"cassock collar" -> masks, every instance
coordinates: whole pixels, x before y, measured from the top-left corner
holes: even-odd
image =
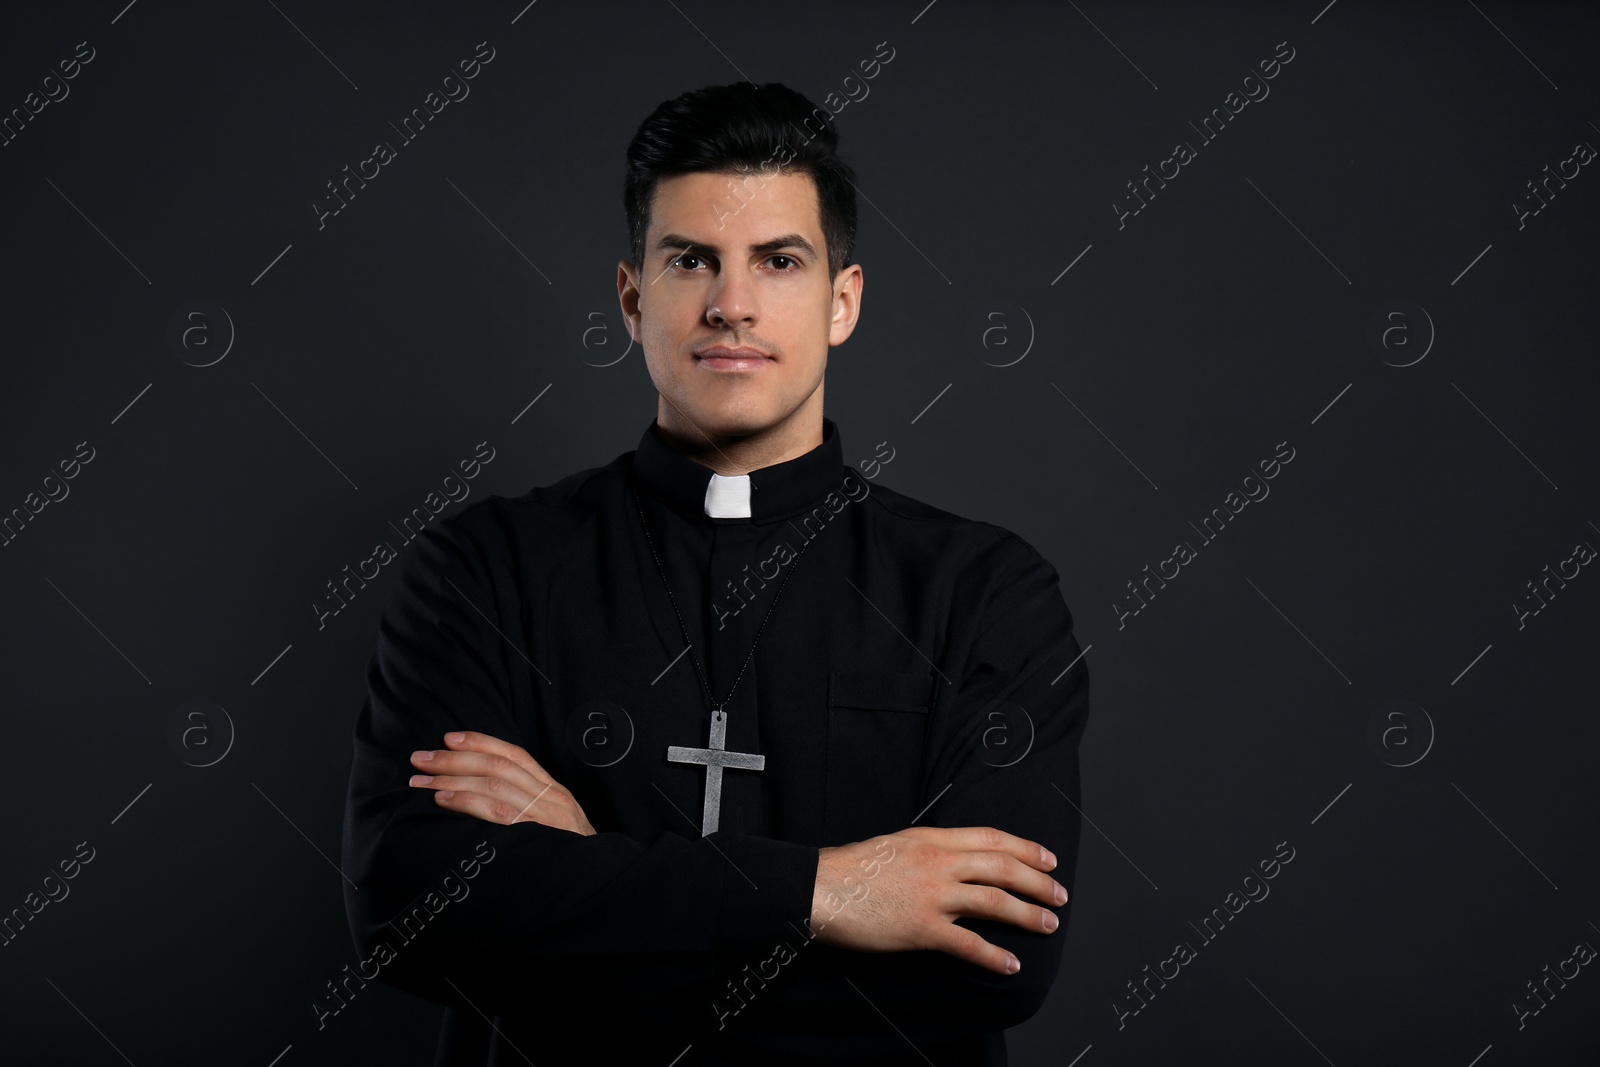
[[[841,437],[834,420],[823,417],[823,443],[801,456],[756,470],[740,478],[718,477],[712,486],[714,470],[674,450],[660,434],[655,420],[646,428],[632,459],[633,470],[644,485],[687,517],[707,522],[766,522],[786,518],[815,506],[829,491],[839,489],[845,475]],[[749,517],[739,517],[740,505],[747,483]]]

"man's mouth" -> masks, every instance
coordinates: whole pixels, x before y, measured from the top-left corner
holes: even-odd
[[[710,347],[696,354],[695,358],[697,363],[712,370],[726,372],[744,372],[758,369],[776,361],[771,357],[757,349],[745,346],[735,347],[720,346]]]

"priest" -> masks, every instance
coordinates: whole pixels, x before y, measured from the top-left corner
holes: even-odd
[[[919,502],[850,467],[840,426],[822,414],[827,353],[850,337],[860,315],[864,273],[852,262],[856,188],[829,114],[784,85],[740,83],[689,92],[656,108],[628,146],[625,194],[631,254],[618,265],[619,302],[660,399],[634,450],[514,498],[493,496],[439,521],[415,541],[385,608],[355,731],[343,846],[347,909],[357,950],[384,982],[445,1005],[438,1067],[517,1064],[1004,1064],[1004,1030],[1038,1012],[1058,970],[1079,839],[1079,746],[1088,714],[1088,673],[1053,566],[1017,534]]]

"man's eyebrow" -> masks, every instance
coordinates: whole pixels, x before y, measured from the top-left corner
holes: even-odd
[[[749,251],[753,253],[766,253],[775,252],[785,248],[795,248],[803,251],[815,259],[820,258],[811,244],[802,234],[790,233],[750,246]],[[720,255],[723,250],[715,244],[694,241],[680,234],[674,233],[667,233],[658,240],[656,247],[657,252],[669,249],[701,249],[713,254]]]

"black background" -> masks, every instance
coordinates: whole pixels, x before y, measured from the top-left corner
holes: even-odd
[[[1596,477],[1595,258],[1600,179],[1588,165],[1518,225],[1529,182],[1600,139],[1594,6],[1507,3],[1134,5],[741,3],[329,5],[114,2],[4,13],[0,111],[8,115],[84,40],[96,57],[0,151],[4,323],[1,513],[10,514],[84,440],[96,457],[1,550],[7,830],[0,909],[9,913],[85,840],[95,857],[0,953],[0,1023],[8,1063],[430,1063],[440,1009],[374,983],[319,1031],[309,1002],[354,959],[335,870],[352,729],[392,567],[320,631],[311,604],[483,440],[497,451],[468,498],[518,494],[633,448],[656,396],[617,311],[616,263],[627,251],[620,190],[626,140],[657,102],[706,83],[782,80],[820,103],[886,41],[894,57],[838,116],[842,152],[859,172],[863,319],[832,361],[827,400],[852,465],[892,448],[881,484],[1020,533],[1056,565],[1094,676],[1093,710],[1083,749],[1085,826],[1064,964],[1045,1009],[1009,1036],[1014,1063],[1559,1064],[1600,1063],[1600,978],[1589,965],[1520,1029],[1513,1004],[1582,942],[1600,947],[1594,658],[1600,580],[1588,566],[1518,628],[1527,583],[1600,538]],[[483,40],[496,58],[321,230],[312,204]],[[1296,857],[1210,945],[1191,929],[1283,841]],[[1192,530],[1283,441],[1295,457],[1211,544]],[[1193,129],[1283,43],[1295,56],[1212,142]],[[1117,1019],[1127,984],[1188,939],[1199,955],[1138,1014]],[[1184,140],[1197,154],[1139,214],[1117,221],[1128,185]],[[1182,540],[1198,554],[1137,616],[1127,586]],[[170,737],[190,700],[214,709],[185,746]],[[174,318],[202,327],[175,343]]]

